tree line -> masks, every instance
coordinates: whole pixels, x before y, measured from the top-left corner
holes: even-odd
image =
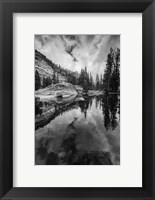
[[[41,88],[44,88],[52,84],[60,83],[59,82],[59,75],[60,75],[66,78],[66,81],[74,85],[80,85],[86,92],[89,90],[104,90],[104,91],[117,93],[120,89],[120,49],[116,48],[115,49],[111,48],[110,51],[107,56],[106,63],[106,67],[103,73],[99,75],[97,72],[96,77],[94,81],[91,73],[87,71],[87,67],[84,68],[86,69],[81,69],[81,72],[78,74],[75,73],[67,70],[62,69],[59,64],[58,70],[59,68],[59,72],[56,72],[53,68],[53,73],[52,77],[40,77],[38,70],[35,71],[35,89],[37,90]]]
[[[39,74],[38,70],[35,70],[35,90],[36,90],[47,87],[47,86],[52,85],[58,83],[59,83],[58,74],[57,75],[54,71],[52,78],[51,77],[47,77],[43,76],[42,80]]]

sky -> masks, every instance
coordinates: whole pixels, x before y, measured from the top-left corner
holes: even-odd
[[[111,47],[114,48],[120,48],[120,36],[118,35],[47,35],[43,34],[45,35],[35,35],[35,39],[34,46],[35,44],[35,49],[39,51],[43,54],[49,59],[53,62],[68,70],[80,72],[82,67],[84,69],[86,66],[88,72],[92,72],[91,73],[94,79],[95,78],[97,73],[99,74],[104,73],[104,71],[106,64],[107,55],[109,52]]]

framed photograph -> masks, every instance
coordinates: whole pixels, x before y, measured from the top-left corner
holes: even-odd
[[[120,165],[120,35],[35,35],[35,124],[35,165]]]
[[[107,1],[101,0],[97,1],[91,0],[86,1],[52,0],[0,0],[0,104],[1,151],[0,158],[1,174],[0,195],[2,199],[81,199],[146,199],[155,200],[155,170],[154,166],[155,158],[154,124],[155,102],[154,82],[155,78],[154,62],[155,4],[153,0],[111,0]]]

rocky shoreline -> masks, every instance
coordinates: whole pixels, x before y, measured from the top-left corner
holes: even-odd
[[[60,83],[62,84],[57,84],[49,86],[46,88],[38,90],[35,93],[35,130],[46,125],[47,124],[53,119],[61,113],[64,112],[69,109],[69,107],[75,106],[75,102],[85,101],[87,98],[95,96],[103,95],[103,91],[90,90],[86,93],[81,86],[76,86],[69,83]],[[59,94],[61,96],[56,96]]]

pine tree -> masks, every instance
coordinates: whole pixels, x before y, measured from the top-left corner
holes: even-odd
[[[53,74],[52,83],[55,84],[56,84],[56,78],[55,71]]]
[[[117,93],[119,89],[120,81],[120,68],[119,70],[120,64],[120,53],[119,49],[115,49],[114,54],[114,59],[113,70],[111,75],[110,84],[111,91]]]
[[[35,72],[35,90],[37,90],[41,88],[41,80],[37,69]]]
[[[89,81],[89,89],[91,89],[92,91],[93,87],[93,79],[91,74],[90,72]]]
[[[52,81],[50,77],[47,77],[46,82],[47,87],[48,86],[52,84]]]
[[[100,74],[100,90],[104,89],[103,88],[103,81],[102,74]]]
[[[43,80],[42,85],[44,89],[47,85],[46,77],[43,77]]]
[[[106,68],[104,72],[104,77],[103,82],[105,90],[108,92],[110,91],[110,83],[112,71],[114,59],[114,52],[112,48],[111,47],[110,52],[107,56],[107,59]]]
[[[120,83],[120,50],[118,48],[113,50],[111,47],[110,52],[107,57],[106,69],[105,69],[104,73],[103,82],[103,86],[104,90],[108,91],[107,92],[111,91],[117,93],[119,91]]]
[[[56,78],[56,83],[59,83],[59,77],[58,72]]]
[[[97,73],[96,78],[96,90],[99,90],[100,83],[99,82],[99,75]]]
[[[120,89],[120,49],[118,48],[117,47],[115,59],[116,63],[116,91],[117,93]]]
[[[79,78],[79,82],[80,86],[84,88],[84,70],[82,68],[81,71]]]
[[[87,67],[85,67],[84,74],[83,79],[84,77],[83,82],[84,83],[83,87],[86,92],[88,91],[89,83],[89,76],[87,72]]]

